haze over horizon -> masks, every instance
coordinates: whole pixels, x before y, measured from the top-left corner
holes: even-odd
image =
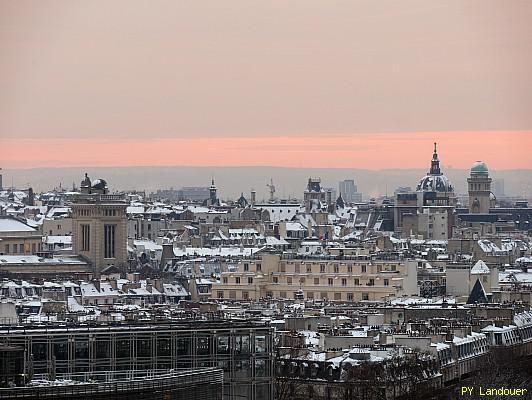
[[[492,170],[532,169],[529,151],[532,146],[532,2],[510,2],[470,0],[439,3],[416,0],[383,5],[366,0],[327,2],[307,0],[261,2],[244,0],[179,3],[167,1],[31,1],[2,2],[0,20],[0,168],[167,165],[208,166],[263,166],[384,169],[389,168],[425,168],[434,141],[438,141],[442,164],[466,170],[474,160],[485,160]]]

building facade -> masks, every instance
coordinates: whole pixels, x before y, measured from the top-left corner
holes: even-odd
[[[470,176],[467,180],[468,184],[469,200],[469,212],[476,214],[485,214],[489,213],[490,205],[490,200],[492,196],[491,189],[491,182],[492,180],[489,176],[487,165],[481,161],[476,161],[474,165],[471,167]]]
[[[25,349],[26,363],[33,374],[46,374],[53,376],[58,374],[113,371],[165,370],[172,369],[221,368],[224,372],[224,399],[270,400],[273,396],[273,329],[264,324],[241,321],[183,321],[168,323],[80,327],[81,326],[37,328],[12,328],[0,329],[0,343]]]
[[[0,216],[0,254],[7,255],[31,255],[42,250],[42,235],[39,231],[16,218],[9,216]]]
[[[417,262],[401,260],[371,260],[366,257],[339,257],[335,259],[325,259],[321,258],[282,259],[279,255],[265,254],[259,259],[241,260],[237,265],[235,270],[222,272],[220,282],[212,284],[212,297],[218,299],[241,300],[253,300],[267,297],[281,299],[297,299],[302,297],[309,300],[360,301],[368,300],[370,301],[381,300],[394,296],[418,294],[417,281]]]
[[[107,184],[102,178],[91,183],[87,175],[81,186],[82,193],[75,197],[72,207],[72,242],[74,254],[80,255],[93,264],[95,274],[111,264],[124,271],[127,265],[127,235],[126,228],[127,220],[126,213],[127,203],[124,194],[108,194]]]

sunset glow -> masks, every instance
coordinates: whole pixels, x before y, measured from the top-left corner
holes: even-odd
[[[432,153],[432,142],[438,142],[440,158],[444,167],[468,168],[473,161],[481,159],[494,169],[523,169],[532,168],[530,149],[532,145],[532,131],[515,132],[435,132],[339,135],[306,136],[196,138],[166,138],[126,139],[116,138],[104,139],[26,138],[20,139],[12,138],[0,139],[3,168],[69,167],[90,166],[213,166],[273,166],[296,167],[388,169],[395,168],[425,168]]]

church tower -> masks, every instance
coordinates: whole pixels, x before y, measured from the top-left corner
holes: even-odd
[[[217,200],[217,189],[214,182],[214,179],[212,179],[210,188],[209,189],[209,195],[210,205],[217,205],[218,201]]]
[[[491,182],[492,180],[489,176],[488,169],[485,163],[481,161],[476,161],[471,168],[470,173],[470,177],[466,180],[468,181],[469,203],[469,212],[477,214],[489,214],[491,193]]]

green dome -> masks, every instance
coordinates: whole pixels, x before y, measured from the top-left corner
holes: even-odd
[[[484,162],[480,161],[476,161],[471,168],[471,173],[488,173],[488,169],[486,164]]]

